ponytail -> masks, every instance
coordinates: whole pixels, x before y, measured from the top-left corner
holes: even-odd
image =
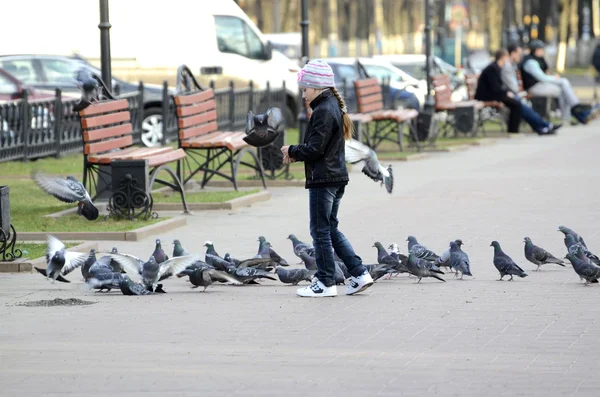
[[[337,100],[342,111],[343,133],[345,141],[351,139],[353,135],[354,126],[352,121],[347,113],[347,109],[345,103],[343,99],[335,87],[330,87],[331,92],[333,93]]]

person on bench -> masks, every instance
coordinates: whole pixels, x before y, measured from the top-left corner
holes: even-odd
[[[591,116],[592,112],[589,105],[585,105],[581,104],[568,79],[562,78],[558,75],[551,76],[546,73],[549,68],[544,58],[544,43],[537,39],[530,42],[530,54],[524,57],[520,67],[524,89],[530,94],[534,96],[549,97],[554,97],[558,98],[564,123],[569,122],[572,116],[576,118],[581,124],[587,124]]]
[[[475,100],[486,102],[491,101],[501,101],[510,111],[508,123],[508,133],[518,133],[521,116],[521,104],[514,94],[503,85],[501,75],[501,70],[508,58],[508,54],[506,50],[498,50],[495,54],[495,60],[483,69],[479,77],[475,94]]]
[[[592,60],[592,64],[596,70],[597,75],[596,78],[596,82],[600,83],[600,41],[599,41],[594,52]]]
[[[517,76],[517,64],[518,66],[522,56],[522,49],[518,43],[510,43],[507,47],[508,55],[509,57],[502,68],[501,75],[504,86],[515,95],[515,99],[519,100],[521,107],[521,113],[523,118],[531,127],[535,132],[541,135],[555,132],[562,126],[561,124],[555,125],[544,120],[536,111],[526,104],[520,96],[519,87]]]

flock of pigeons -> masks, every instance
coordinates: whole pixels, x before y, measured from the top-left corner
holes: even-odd
[[[248,259],[235,259],[228,253],[223,256],[218,255],[212,242],[208,241],[204,244],[206,251],[203,261],[200,254],[191,254],[183,248],[179,240],[173,240],[174,248],[170,258],[161,247],[161,241],[157,238],[154,250],[147,261],[132,255],[118,252],[117,248],[105,253],[92,249],[89,254],[69,251],[58,238],[48,235],[47,259],[47,269],[36,268],[37,271],[53,281],[71,282],[64,277],[80,266],[84,282],[92,289],[103,291],[118,289],[125,295],[142,295],[165,292],[161,282],[172,276],[187,277],[193,288],[201,287],[205,289],[215,282],[237,285],[248,284],[257,284],[260,279],[276,280],[276,275],[283,284],[296,285],[303,281],[311,281],[317,270],[314,247],[299,240],[294,234],[287,237],[292,241],[294,254],[302,261],[305,267],[290,267],[287,261],[274,251],[270,243],[261,235],[258,240],[259,245],[257,254]],[[415,237],[408,236],[408,256],[400,253],[397,244],[391,244],[389,253],[379,241],[372,246],[377,248],[377,263],[365,265],[374,280],[402,273],[420,279],[431,277],[444,282],[442,268],[446,267],[457,277],[472,276],[468,254],[461,249],[462,240],[451,241],[448,249],[440,256],[419,243]],[[600,278],[600,258],[589,251],[582,237],[567,227],[560,226],[558,230],[565,235],[564,242],[568,250],[566,257],[571,263],[574,270],[586,284],[597,283]],[[527,273],[509,256],[503,252],[499,243],[493,240],[494,253],[493,262],[500,275],[499,281],[509,275],[512,282],[514,276],[526,277]],[[524,252],[526,259],[538,267],[547,264],[555,264],[565,267],[564,262],[544,249],[533,244],[530,238],[524,237]],[[335,284],[343,284],[350,276],[342,260],[335,255]]]

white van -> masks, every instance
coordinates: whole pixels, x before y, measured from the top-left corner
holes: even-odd
[[[264,88],[268,80],[272,88],[280,88],[285,80],[287,95],[286,119],[295,120],[298,91],[297,78],[298,66],[279,52],[273,51],[271,45],[255,25],[233,0],[171,0],[163,2],[150,2],[146,0],[110,0],[109,4],[110,36],[113,75],[128,81],[142,80],[149,83],[162,83],[165,79],[173,86],[179,64],[186,64],[203,84],[215,79],[218,88],[224,86],[233,79],[237,86],[246,86],[251,79],[257,88]],[[98,65],[100,57],[99,0],[62,0],[58,1],[20,0],[7,3],[3,9],[3,22],[0,26],[0,37],[4,38],[0,47],[0,54],[27,54],[70,55],[77,53]],[[32,34],[16,34],[24,29]]]

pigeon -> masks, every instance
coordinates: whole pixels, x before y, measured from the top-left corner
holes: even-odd
[[[595,264],[600,265],[600,258],[591,252],[582,244],[577,242],[574,236],[568,233],[565,238],[565,243],[567,246],[570,253],[575,253],[577,248],[573,249],[574,246],[581,246],[584,255]]]
[[[423,259],[419,258],[413,253],[409,253],[409,254],[406,266],[409,272],[418,278],[417,283],[420,283],[421,279],[425,277],[432,277],[444,282],[446,281],[437,274],[444,274],[442,271],[432,266],[433,264]]]
[[[271,258],[271,267],[282,266],[289,266],[289,264],[274,251],[270,243],[266,241],[265,237],[259,235],[259,248],[257,253],[254,258]]]
[[[562,260],[555,257],[547,251],[542,248],[535,245],[533,243],[529,237],[525,237],[524,240],[525,244],[524,249],[526,259],[537,266],[536,271],[539,271],[541,265],[551,263],[557,264],[564,267],[564,263]]]
[[[106,289],[109,293],[112,289],[120,289],[120,284],[124,279],[125,276],[119,272],[115,272],[111,264],[112,258],[105,256],[98,260],[89,268],[88,277],[85,282],[91,287],[89,288],[97,289],[101,292]]]
[[[123,268],[118,262],[111,258],[111,260],[110,264],[113,269],[114,272],[126,273],[125,272]],[[110,253],[113,254],[117,254],[119,253],[117,248],[115,247],[113,247]]]
[[[214,247],[214,244],[210,241],[206,241],[204,245],[203,246],[207,248],[206,254],[209,255],[215,256],[221,258],[219,254],[216,251]]]
[[[59,274],[56,278],[55,280],[60,282],[69,283],[70,283],[70,281]],[[45,277],[47,277],[47,274],[46,269],[42,269],[37,267],[34,267],[36,271],[43,275]]]
[[[191,254],[183,248],[179,240],[177,239],[176,238],[173,242],[174,246],[173,251],[173,257],[176,257],[183,256]]]
[[[450,256],[449,261],[450,267],[456,271],[455,276],[456,278],[460,271],[461,275],[460,279],[462,280],[464,275],[472,276],[470,269],[470,261],[468,255],[463,251],[461,249],[459,245],[455,240],[450,243]]]
[[[52,282],[53,284],[59,275],[65,276],[79,266],[83,265],[88,256],[87,254],[83,253],[67,251],[65,245],[60,240],[53,236],[47,235],[47,241],[46,260],[47,264],[46,275],[47,278],[52,278]]]
[[[123,276],[123,280],[119,283],[119,287],[123,295],[132,295],[136,296],[154,294],[154,292],[147,289],[143,284],[134,282],[127,276]]]
[[[377,248],[378,254],[377,260],[379,264],[384,264],[388,266],[388,268],[394,270],[395,273],[407,273],[409,272],[406,266],[407,257],[401,254],[398,254],[400,259],[396,259],[389,255],[383,246],[380,242],[375,242],[373,247]]]
[[[497,241],[494,241],[489,245],[494,247],[494,253],[493,262],[500,274],[500,279],[497,281],[502,281],[504,276],[511,275],[509,281],[513,281],[513,276],[518,276],[522,278],[526,277],[529,275],[522,270],[508,255],[503,252],[500,245]]]
[[[189,269],[184,269],[180,274],[189,275],[189,280],[193,286],[192,288],[196,288],[200,286],[204,287],[203,293],[205,292],[208,286],[212,284],[214,280],[225,282],[229,282],[235,285],[241,285],[242,283],[228,273],[204,267],[205,268]]]
[[[229,253],[226,253],[223,258],[225,260],[231,263],[236,267],[238,267],[241,262],[241,261],[232,257],[231,256]]]
[[[206,263],[207,264],[216,269],[222,271],[227,271],[231,266],[235,267],[235,265],[228,261],[218,256],[206,253],[205,255],[205,259]]]
[[[399,259],[400,255],[399,247],[397,244],[393,243],[387,248],[390,250],[389,254],[392,258],[397,259]]]
[[[42,190],[63,202],[69,203],[73,203],[77,202],[78,210],[78,214],[83,216],[89,220],[97,220],[99,212],[95,206],[89,194],[82,183],[72,176],[68,176],[65,178],[58,178],[47,176],[36,170],[32,177],[35,182]]]
[[[378,280],[386,275],[397,273],[397,271],[387,264],[368,264],[364,265],[374,281]]]
[[[575,242],[581,243],[586,249],[587,247],[582,237],[572,230],[567,227],[563,226],[559,226],[558,231],[562,232],[565,236],[565,240],[564,241],[567,248],[569,248],[569,246],[567,242],[567,236],[570,235],[575,239]]]
[[[87,258],[84,263],[81,267],[81,271],[83,278],[84,281],[87,281],[90,277],[89,270],[93,264],[97,262],[96,254],[96,250],[92,248]]]
[[[287,237],[292,241],[294,254],[300,258],[301,258],[301,252],[305,252],[310,256],[314,257],[315,255],[315,250],[313,246],[309,244],[303,242],[298,239],[294,234],[291,234]]]
[[[162,248],[160,239],[156,239],[156,243],[154,252],[152,254],[158,264],[160,264],[168,260],[169,258]]]
[[[387,168],[381,165],[375,151],[366,145],[355,139],[345,140],[345,160],[351,164],[364,163],[362,171],[366,176],[377,182],[381,182],[381,185],[385,185],[387,192],[392,193],[394,181],[393,173],[391,165]]]
[[[437,259],[435,260],[435,264],[440,267],[448,267],[452,269],[450,262],[451,251],[450,247],[445,251],[443,252],[441,256]],[[458,239],[454,240],[454,241],[460,249],[460,248],[463,244],[462,240]]]
[[[306,252],[301,252],[299,255],[300,259],[303,261],[305,266],[307,270],[317,270],[316,262],[315,257],[310,255]]]
[[[280,281],[285,284],[297,285],[301,281],[311,281],[313,276],[317,272],[304,269],[286,269],[278,266],[275,272],[279,278]]]
[[[115,254],[110,254],[110,257],[114,259],[121,264],[128,274],[137,274],[141,276],[142,283],[148,290],[153,291],[157,283],[175,274],[179,273],[188,266],[200,260],[200,256],[196,254],[172,258],[165,261],[159,264],[156,260],[154,256],[150,256],[149,260],[140,266],[141,260],[131,255]]]
[[[440,257],[432,251],[428,249],[424,246],[418,243],[417,239],[413,236],[409,236],[407,239],[408,243],[408,248],[409,254],[412,253],[418,258],[423,259],[430,261],[435,261]]]
[[[273,277],[272,277],[268,271],[263,269],[250,267],[240,268],[236,268],[232,266],[228,270],[227,272],[238,280],[246,284],[250,283],[258,279],[264,278],[272,280],[277,280]]]
[[[588,261],[588,262],[585,261],[573,254],[569,253],[566,257],[569,259],[573,266],[574,271],[578,274],[581,279],[584,280],[586,285],[590,283],[598,283],[598,279],[600,278],[600,267]],[[584,246],[580,245],[578,250],[581,254]]]
[[[283,129],[285,125],[285,120],[280,109],[276,107],[271,107],[263,114],[259,114],[255,115],[252,111],[248,112],[246,120],[245,133],[244,141],[252,146],[259,147],[267,146],[274,142],[278,135]]]

